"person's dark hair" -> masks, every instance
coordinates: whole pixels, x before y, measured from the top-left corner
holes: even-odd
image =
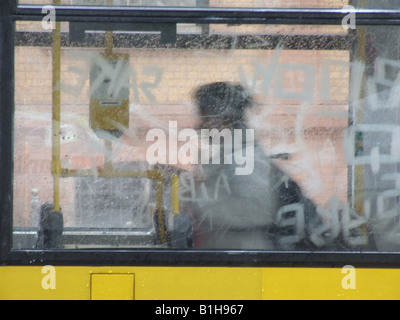
[[[201,86],[194,92],[194,98],[199,108],[200,114],[202,116],[211,116],[220,117],[225,119],[229,118],[233,121],[238,121],[243,119],[246,109],[253,105],[253,99],[249,93],[241,84],[226,82],[216,82]]]

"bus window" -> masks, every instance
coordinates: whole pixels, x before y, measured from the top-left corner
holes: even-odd
[[[280,251],[285,250],[342,251],[357,250],[396,251],[398,246],[399,181],[397,144],[400,137],[397,110],[399,41],[395,27],[360,26],[354,31],[337,26],[190,24],[105,24],[70,22],[57,23],[56,31],[43,30],[41,22],[20,21],[16,23],[15,74],[13,248],[18,249],[147,248]],[[176,5],[193,6],[201,2],[177,1]],[[141,5],[138,1],[128,1],[117,5]],[[79,1],[84,5],[95,4],[90,1]]]

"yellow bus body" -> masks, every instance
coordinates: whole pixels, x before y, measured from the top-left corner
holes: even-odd
[[[13,267],[0,267],[0,299],[5,300],[42,300],[115,300],[131,299],[140,300],[267,300],[273,299],[334,300],[390,299],[395,300],[400,299],[400,269],[354,269],[354,285],[350,288],[346,286],[348,274],[341,269],[331,268],[260,268],[154,267],[77,267],[63,266],[55,267],[52,275],[42,266]],[[54,282],[52,287],[47,286],[50,281]]]

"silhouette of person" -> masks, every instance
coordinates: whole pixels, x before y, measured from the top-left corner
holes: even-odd
[[[254,131],[246,126],[246,111],[253,106],[253,99],[247,90],[240,84],[227,82],[216,82],[200,86],[194,93],[194,99],[198,108],[200,129],[214,130],[222,141],[221,132],[231,133],[232,143],[219,143],[219,161],[210,160],[205,164],[201,162],[192,177],[194,181],[191,191],[182,192],[181,201],[184,207],[191,212],[193,223],[194,248],[213,249],[231,249],[268,250],[310,248],[308,239],[309,227],[314,224],[319,223],[314,204],[304,196],[300,188],[287,174],[277,167],[254,140]],[[238,152],[241,157],[245,156],[254,163],[254,169],[246,174],[238,175],[236,169],[243,167],[243,163],[235,161]],[[216,139],[211,138],[202,141],[203,145],[214,143]],[[223,161],[227,159],[233,159],[233,161]],[[183,181],[186,186],[190,183]],[[227,157],[231,152],[231,158]]]

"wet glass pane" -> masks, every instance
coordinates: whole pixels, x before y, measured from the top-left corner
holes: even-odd
[[[397,251],[399,247],[399,162],[398,141],[400,137],[398,105],[399,51],[399,31],[394,27],[358,27],[356,31],[330,26],[197,25],[193,24],[113,26],[106,32],[97,24],[62,23],[60,36],[43,29],[40,22],[18,22],[15,43],[14,198],[14,248],[142,248],[284,250],[360,250]]]

